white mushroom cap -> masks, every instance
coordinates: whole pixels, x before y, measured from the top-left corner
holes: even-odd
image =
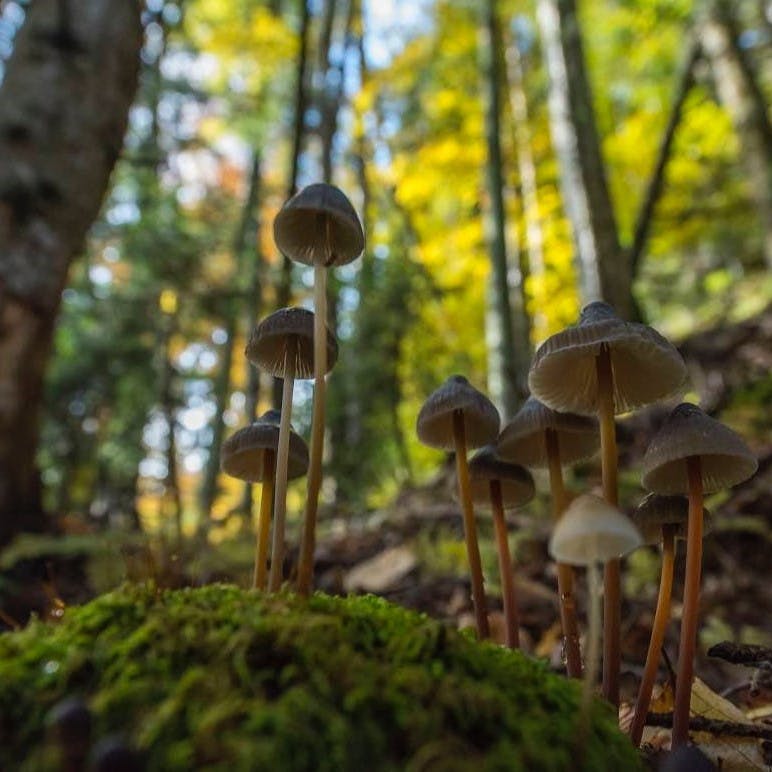
[[[549,545],[549,553],[556,561],[567,564],[584,566],[593,563],[604,562],[621,557],[642,544],[641,535],[628,517],[600,497],[590,494],[584,494],[576,498],[565,511],[553,532]]]

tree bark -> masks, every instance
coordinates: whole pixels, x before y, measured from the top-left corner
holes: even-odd
[[[487,151],[486,172],[487,190],[490,210],[487,219],[488,240],[492,263],[493,309],[495,354],[492,358],[495,367],[489,369],[490,388],[505,420],[513,416],[527,391],[526,382],[530,359],[530,324],[525,308],[522,270],[510,268],[507,252],[506,233],[506,220],[503,195],[503,162],[500,140],[500,96],[502,84],[500,61],[501,51],[501,38],[495,0],[486,0],[482,15],[480,55],[483,85],[486,96],[485,128]],[[510,280],[515,284],[510,293]]]
[[[17,532],[45,528],[35,459],[44,374],[51,347],[54,324],[70,263],[82,248],[87,230],[96,217],[122,144],[129,108],[136,89],[142,32],[139,1],[72,0],[66,7],[55,0],[38,0],[28,6],[25,22],[17,36],[0,91],[0,545],[7,543]]]
[[[766,265],[772,269],[772,127],[768,116],[766,102],[751,61],[738,43],[738,29],[729,2],[718,0],[711,7],[701,27],[701,42],[712,69],[719,98],[728,110],[739,138],[751,196],[756,206],[763,231],[763,253]]]
[[[580,30],[574,0],[538,0],[538,18],[550,83],[549,101],[551,133],[560,164],[564,204],[573,230],[580,284],[580,292],[583,303],[603,299],[612,304],[623,318],[631,319],[638,316],[631,290],[630,262],[621,248],[594,116],[592,95],[586,69]]]

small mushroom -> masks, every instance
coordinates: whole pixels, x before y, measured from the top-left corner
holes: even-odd
[[[590,415],[597,414],[600,426],[602,478],[604,497],[609,504],[618,506],[617,458],[614,416],[663,398],[680,390],[686,379],[686,368],[681,356],[669,342],[650,326],[622,321],[610,305],[595,301],[583,308],[578,324],[549,337],[536,352],[529,375],[529,387],[534,396],[554,410]],[[605,567],[603,686],[604,695],[613,705],[618,705],[619,695],[621,580],[619,560],[610,560]]]
[[[473,601],[478,634],[479,638],[488,638],[490,634],[487,613],[482,570],[470,484],[467,456],[467,447],[476,448],[492,443],[498,434],[500,420],[497,410],[487,397],[473,387],[464,376],[455,375],[450,377],[434,392],[429,396],[419,412],[416,428],[419,439],[428,446],[448,451],[455,450],[459,495],[462,505],[465,540],[470,568]]]
[[[754,474],[758,465],[755,457],[742,439],[729,428],[708,416],[696,405],[682,403],[672,411],[649,445],[642,463],[643,484],[646,489],[663,495],[688,494],[689,503],[685,583],[674,710],[672,744],[674,748],[687,743],[689,713],[697,629],[697,618],[701,573],[703,522],[703,495],[739,484]]]
[[[555,528],[549,543],[549,552],[556,561],[587,568],[589,601],[589,623],[588,642],[581,704],[580,737],[584,737],[589,721],[589,710],[592,692],[597,676],[600,641],[600,603],[601,581],[598,566],[611,560],[617,560],[641,544],[641,537],[631,520],[616,508],[597,496],[590,494],[583,494],[574,499]]]
[[[574,463],[596,454],[599,443],[597,421],[589,417],[554,411],[533,397],[529,397],[513,419],[503,429],[496,445],[496,452],[503,459],[535,468],[548,467],[554,523],[558,522],[567,504],[561,465]],[[582,672],[581,656],[574,590],[574,572],[570,565],[557,563],[559,605],[566,655],[566,666],[569,677],[580,677]]]
[[[65,770],[84,770],[91,742],[93,723],[91,712],[85,702],[79,697],[69,697],[56,704],[51,710],[46,721],[55,746],[57,750],[59,764],[58,769]]]
[[[511,555],[509,546],[508,533],[504,510],[522,506],[533,498],[535,490],[532,475],[521,466],[505,462],[496,456],[493,446],[487,446],[475,454],[469,463],[470,484],[473,503],[479,506],[490,506],[492,510],[498,561],[502,587],[502,599],[504,611],[506,645],[511,648],[519,648],[519,617]]]
[[[309,378],[315,374],[314,361],[314,339],[315,321],[314,314],[304,308],[282,308],[266,318],[254,329],[246,348],[246,356],[254,364],[274,376],[284,378],[281,417],[278,440],[274,500],[274,525],[269,584],[269,591],[278,591],[282,582],[286,512],[287,470],[294,382],[296,378]],[[337,344],[333,336],[326,328],[325,362],[330,370],[337,359]]]
[[[640,743],[649,706],[667,626],[670,620],[672,588],[677,538],[686,539],[688,516],[688,499],[683,496],[664,496],[649,494],[641,503],[633,514],[632,519],[640,531],[645,544],[656,545],[662,543],[661,577],[648,651],[630,731],[631,739],[637,747]]]
[[[326,342],[327,294],[327,270],[332,267],[346,264],[356,259],[364,251],[364,236],[359,218],[345,194],[336,187],[325,183],[317,183],[303,189],[286,202],[274,221],[274,239],[281,252],[289,258],[314,267],[314,308],[315,314],[313,358],[315,383],[313,400],[310,461],[307,496],[298,569],[298,591],[302,594],[309,594],[313,580],[313,561],[318,500],[321,483],[325,412],[325,375],[332,367],[327,362],[328,346]]]
[[[253,588],[265,590],[267,575],[266,567],[271,516],[275,483],[277,450],[279,446],[281,415],[277,410],[269,410],[252,424],[237,431],[223,443],[221,450],[221,467],[223,471],[233,477],[252,483],[262,482],[260,509],[256,540],[255,563],[253,575]],[[294,479],[304,475],[308,467],[308,449],[303,439],[290,428],[288,448],[287,479]]]

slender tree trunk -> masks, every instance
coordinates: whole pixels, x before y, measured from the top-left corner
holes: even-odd
[[[530,325],[525,309],[521,270],[510,268],[507,254],[506,233],[506,219],[503,196],[503,161],[500,142],[500,97],[502,82],[500,63],[501,41],[495,0],[486,0],[482,16],[480,49],[483,85],[486,92],[486,112],[485,127],[487,150],[486,175],[490,211],[487,219],[488,239],[492,263],[493,303],[496,352],[494,357],[495,367],[489,375],[492,393],[498,402],[505,419],[513,416],[526,392],[526,381],[530,358]],[[514,292],[510,293],[510,279],[514,285]]]
[[[772,269],[772,132],[765,99],[750,59],[738,43],[739,33],[730,2],[718,0],[711,7],[701,27],[701,42],[712,69],[719,98],[730,114],[740,141],[742,155],[752,198],[756,206],[763,231],[763,254],[767,265]]]
[[[205,528],[209,518],[217,493],[217,483],[220,471],[220,449],[223,440],[225,427],[223,419],[231,389],[231,377],[235,340],[238,330],[238,320],[241,307],[241,296],[235,301],[231,299],[227,300],[224,329],[226,338],[220,349],[220,361],[217,377],[214,384],[215,412],[211,422],[212,432],[212,440],[199,497],[199,528]],[[244,258],[254,219],[253,213],[256,206],[260,182],[260,164],[253,161],[251,168],[246,197],[233,240],[232,251],[234,259],[234,286],[241,285],[244,272]]]
[[[43,381],[52,343],[53,329],[70,263],[82,249],[87,230],[98,212],[122,144],[129,108],[136,89],[141,37],[139,1],[72,0],[66,8],[54,0],[38,0],[27,7],[25,21],[17,36],[0,91],[0,546],[20,531],[46,528],[41,502],[39,477],[35,462]]]
[[[573,231],[580,283],[580,295],[584,303],[602,298],[612,304],[623,318],[636,318],[638,314],[631,290],[630,264],[620,245],[594,116],[592,95],[586,69],[580,30],[574,0],[538,0],[538,18],[550,83],[549,102],[551,131],[561,168],[561,181],[564,203]]]
[[[307,0],[300,0],[301,26],[299,34],[300,45],[297,62],[294,113],[294,124],[292,132],[293,142],[291,154],[286,197],[290,198],[296,192],[301,151],[304,134],[305,114],[307,107],[307,69],[310,27],[310,13]],[[292,261],[285,256],[281,256],[281,271],[276,290],[276,308],[281,308],[289,305],[292,293]],[[272,399],[274,408],[281,409],[283,379],[273,378]]]

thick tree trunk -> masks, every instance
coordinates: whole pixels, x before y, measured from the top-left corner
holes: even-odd
[[[71,0],[67,5],[53,0],[38,0],[28,6],[26,20],[17,36],[0,91],[0,545],[8,542],[18,531],[42,529],[44,525],[35,459],[43,379],[52,341],[52,332],[69,266],[83,245],[85,234],[96,216],[121,147],[129,108],[136,89],[141,38],[140,3],[135,0]]]
[[[493,269],[492,273],[494,346],[493,367],[489,369],[490,390],[505,419],[513,417],[527,391],[526,382],[531,355],[530,346],[530,324],[525,308],[522,273],[520,269],[510,269],[506,241],[506,220],[503,195],[503,161],[500,142],[500,97],[502,82],[500,59],[502,48],[495,0],[487,0],[482,12],[480,56],[483,87],[486,94],[485,132],[487,149],[486,176],[489,210],[487,221],[488,240]],[[514,285],[510,292],[511,281]]]
[[[565,208],[572,226],[577,257],[581,299],[584,303],[603,298],[613,305],[623,318],[635,318],[637,313],[631,290],[630,262],[620,246],[616,222],[609,193],[594,114],[592,96],[586,69],[581,37],[574,0],[538,0],[538,16],[545,58],[550,80],[549,102],[551,131],[561,170],[561,183]]]
[[[724,0],[718,0],[712,6],[701,27],[701,42],[712,69],[719,98],[730,114],[741,143],[741,150],[752,198],[756,206],[763,231],[763,253],[767,265],[772,269],[772,127],[768,116],[766,103],[751,61],[744,50],[738,45],[738,29],[729,3]]]

